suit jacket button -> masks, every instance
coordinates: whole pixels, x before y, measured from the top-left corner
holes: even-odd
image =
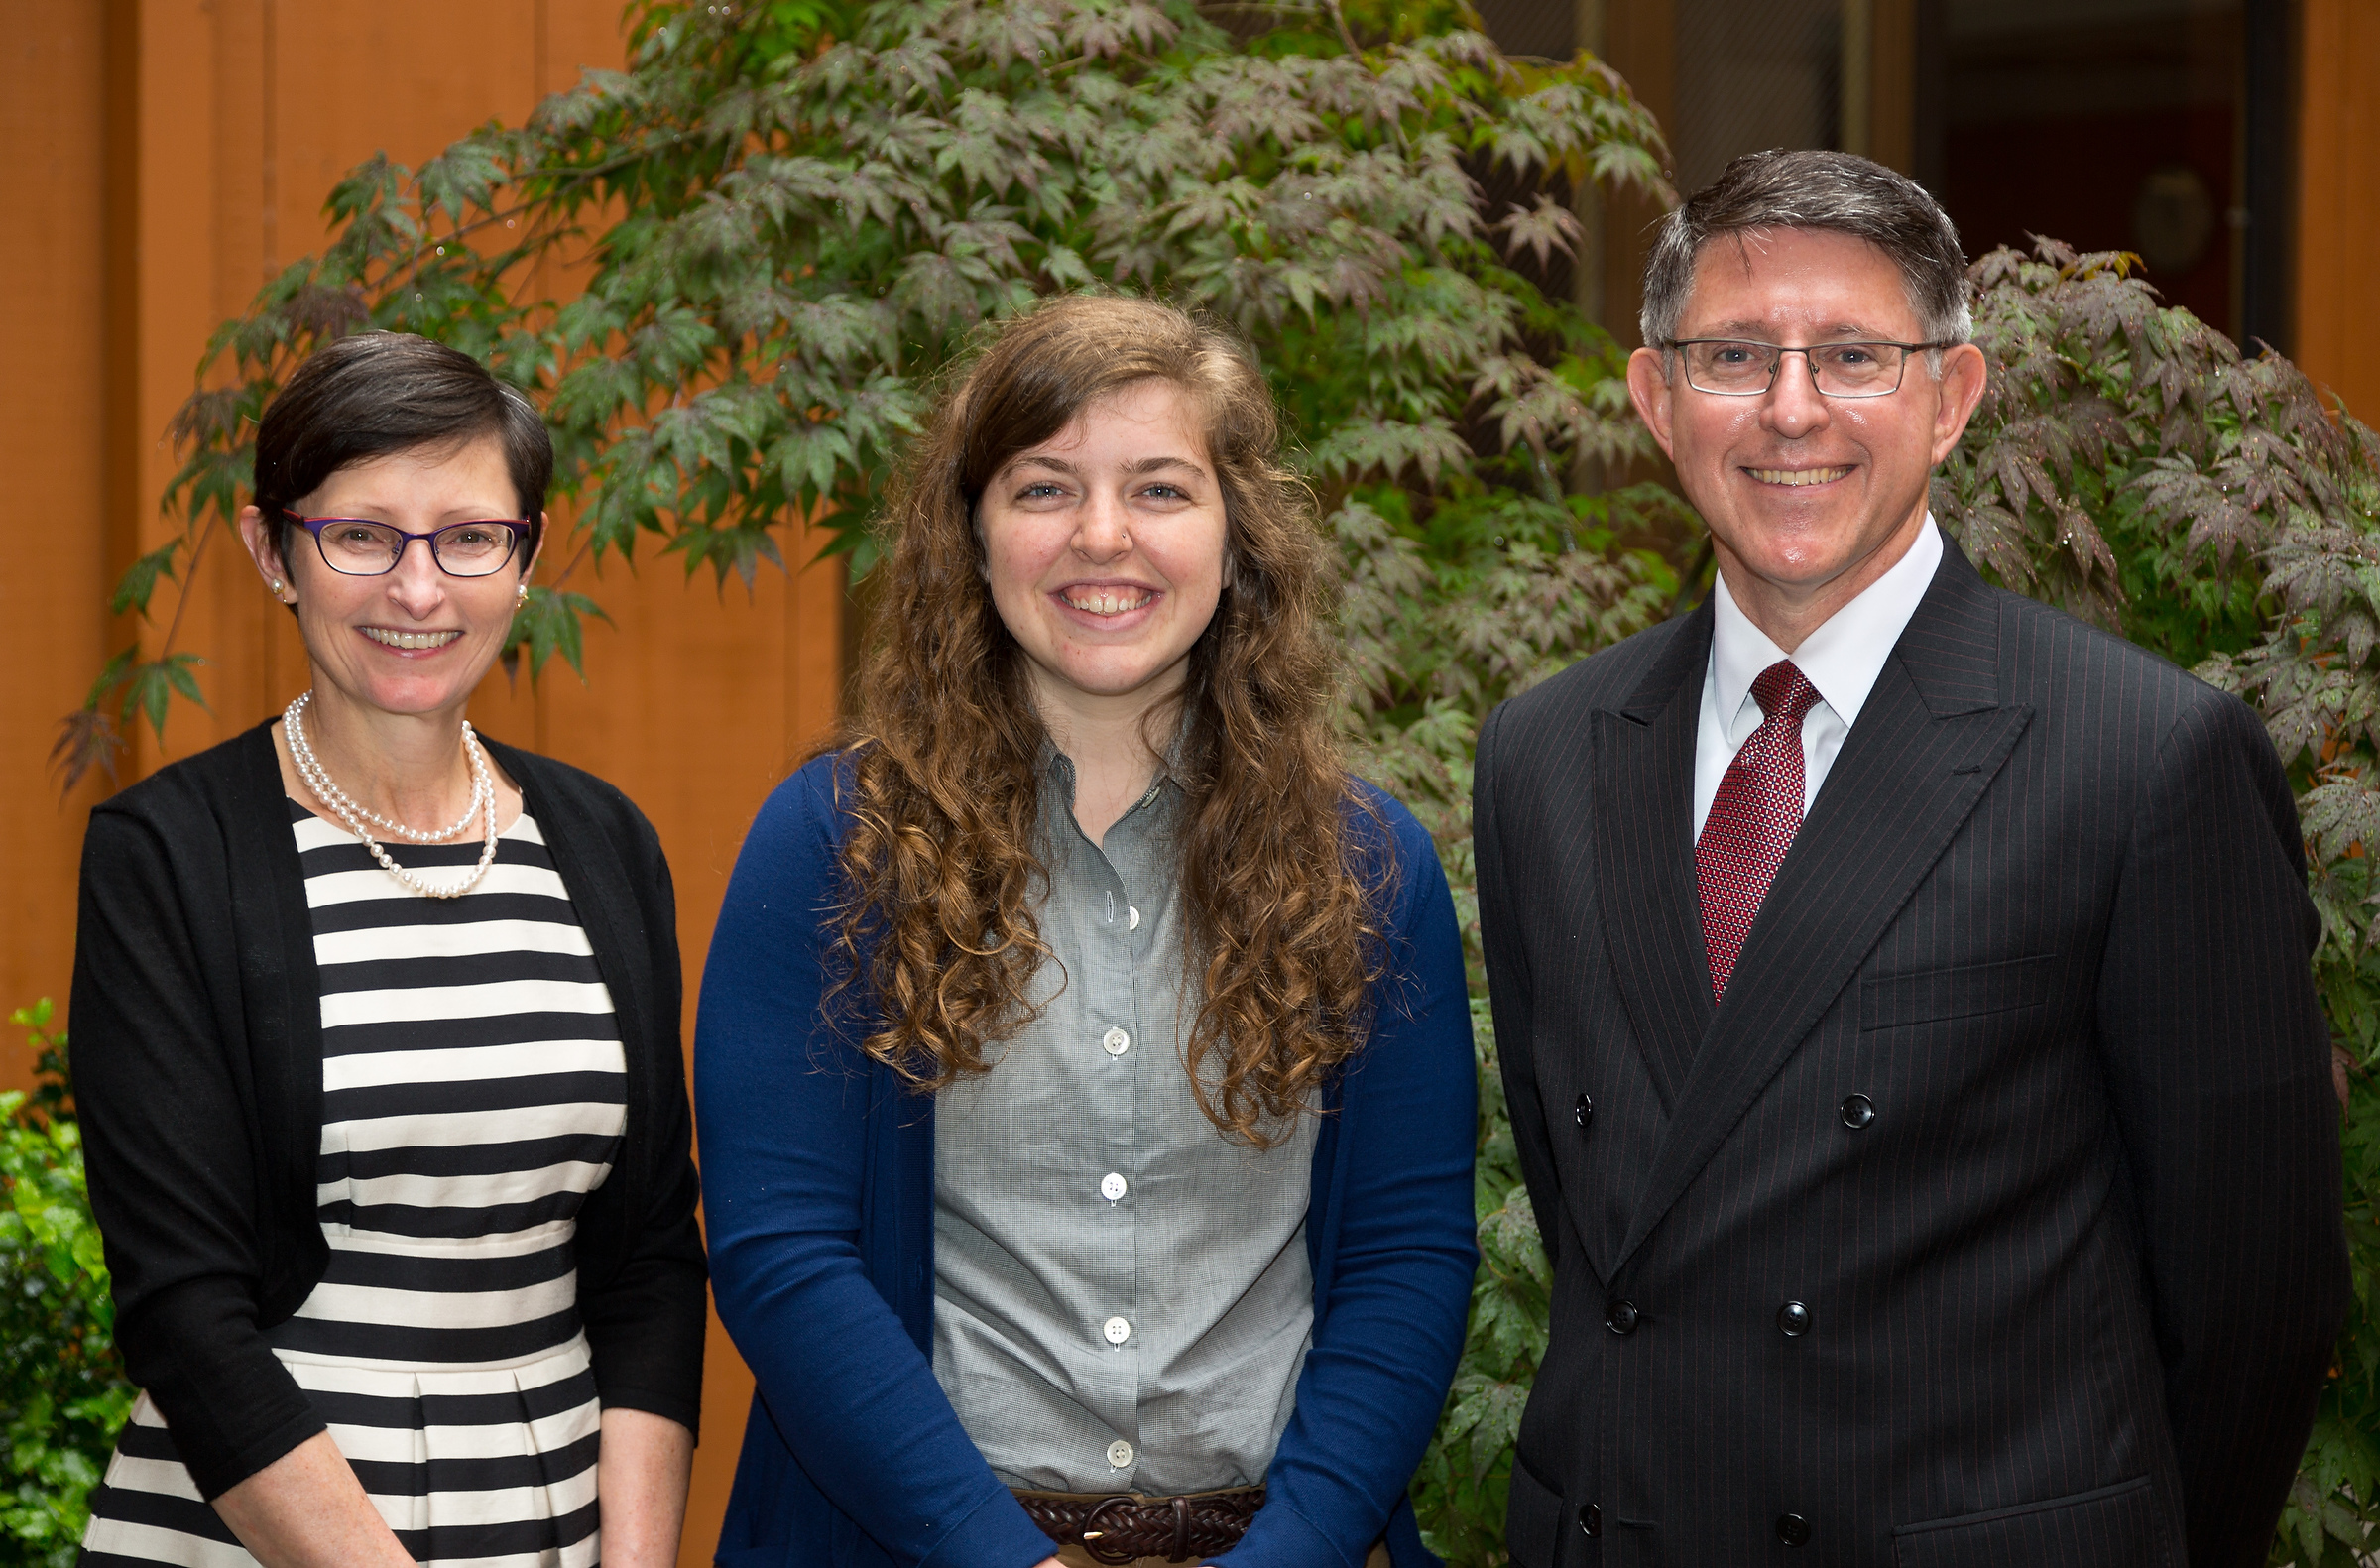
[[[1591,1096],[1582,1092],[1577,1098],[1574,1109],[1574,1116],[1577,1126],[1582,1133],[1587,1132],[1594,1115],[1594,1103]]]
[[[1789,1300],[1780,1307],[1777,1314],[1777,1323],[1782,1333],[1788,1337],[1799,1337],[1808,1332],[1812,1325],[1812,1314],[1806,1304],[1797,1300]]]
[[[1593,1503],[1580,1508],[1578,1514],[1579,1525],[1583,1533],[1590,1538],[1599,1538],[1602,1532],[1602,1520],[1600,1507]]]
[[[1608,1329],[1615,1335],[1624,1336],[1631,1334],[1638,1326],[1640,1319],[1639,1309],[1631,1302],[1622,1298],[1614,1298],[1607,1304],[1606,1323]]]
[[[1863,1094],[1854,1093],[1843,1100],[1840,1109],[1841,1120],[1847,1129],[1855,1131],[1864,1129],[1875,1119],[1876,1111],[1872,1101]]]
[[[1807,1543],[1810,1538],[1811,1530],[1807,1519],[1797,1513],[1787,1512],[1778,1516],[1775,1527],[1778,1538],[1787,1547],[1798,1547]]]

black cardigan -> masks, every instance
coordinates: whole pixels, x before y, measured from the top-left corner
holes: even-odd
[[[211,1500],[325,1428],[305,1395],[272,1352],[264,1332],[292,1315],[321,1278],[329,1255],[316,1216],[316,1162],[321,1123],[319,997],[310,918],[270,722],[137,784],[94,809],[84,844],[71,1012],[71,1060],[93,1209],[103,1236],[117,1313],[116,1335],[132,1381],[150,1393],[202,1495]],[[586,1198],[576,1229],[578,1300],[602,1404],[648,1410],[696,1428],[705,1331],[705,1277],[680,1036],[680,972],[670,877],[654,830],[617,788],[566,765],[488,742],[539,824],[616,1006],[628,1063],[626,1142],[606,1181]]]

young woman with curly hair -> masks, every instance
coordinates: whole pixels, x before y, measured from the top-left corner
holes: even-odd
[[[1348,774],[1331,730],[1333,547],[1278,458],[1274,406],[1247,350],[1209,324],[1146,300],[1071,297],[1006,324],[944,400],[894,500],[880,628],[847,734],[774,792],[744,845],[705,970],[695,1073],[718,1307],[758,1380],[719,1563],[1002,1568],[1157,1561],[1410,1567],[1431,1562],[1402,1494],[1441,1408],[1460,1348],[1473,1268],[1474,1067],[1458,926],[1432,841],[1403,808]]]

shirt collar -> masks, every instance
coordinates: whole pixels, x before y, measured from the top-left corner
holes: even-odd
[[[1077,785],[1077,773],[1072,761],[1045,735],[1040,743],[1036,770],[1045,786],[1043,809],[1071,820]],[[1185,722],[1160,760],[1146,791],[1124,815],[1128,818],[1165,797],[1182,793],[1177,775],[1188,730]]]
[[[1899,561],[1807,637],[1790,658],[1847,729],[1853,722],[1936,572],[1945,550],[1940,533],[1929,511],[1917,539]],[[1754,679],[1771,664],[1788,657],[1739,609],[1722,574],[1717,583],[1711,670],[1721,713],[1733,739]],[[1749,723],[1758,723],[1756,706]]]

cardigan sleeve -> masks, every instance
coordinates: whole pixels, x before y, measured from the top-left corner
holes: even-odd
[[[898,1092],[824,1024],[821,1008],[841,829],[832,797],[835,758],[805,766],[767,801],[738,858],[706,963],[698,1018],[695,1075],[714,1289],[720,1315],[755,1376],[762,1400],[809,1481],[899,1564],[941,1568],[1028,1568],[1053,1554],[1051,1545],[980,1456],[935,1380],[929,1360],[870,1277],[860,1243],[875,1095]]]
[[[206,939],[230,925],[230,887],[207,884],[203,853],[170,856],[155,827],[125,811],[102,808],[93,813],[84,844],[70,1025],[72,1070],[93,1210],[101,1231],[117,1310],[116,1335],[130,1378],[154,1400],[202,1496],[210,1501],[325,1428],[306,1397],[273,1353],[258,1324],[264,1253],[256,1227],[264,1205],[260,1135],[243,1106],[232,1043],[241,1020],[236,959],[227,945]]]
[[[1448,884],[1429,835],[1401,805],[1375,792],[1370,799],[1392,837],[1399,875],[1374,1031],[1346,1070],[1339,1113],[1343,1120],[1330,1246],[1333,1262],[1287,1424],[1266,1477],[1267,1501],[1240,1544],[1218,1560],[1235,1568],[1314,1568],[1335,1563],[1357,1568],[1385,1527],[1434,1431],[1461,1354],[1477,1258],[1473,1186],[1477,1129],[1477,1079],[1463,952]]]
[[[643,911],[639,928],[622,937],[639,941],[649,955],[652,976],[641,997],[644,1092],[639,1108],[650,1124],[638,1146],[639,1169],[623,1191],[635,1195],[637,1212],[617,1214],[609,1237],[617,1263],[600,1278],[583,1281],[578,1304],[603,1406],[645,1409],[698,1432],[707,1315],[706,1273],[697,1211],[699,1185],[693,1159],[681,1031],[682,985],[672,880],[660,844],[649,822],[620,796],[615,798],[627,841],[619,870],[635,879],[611,903]]]

